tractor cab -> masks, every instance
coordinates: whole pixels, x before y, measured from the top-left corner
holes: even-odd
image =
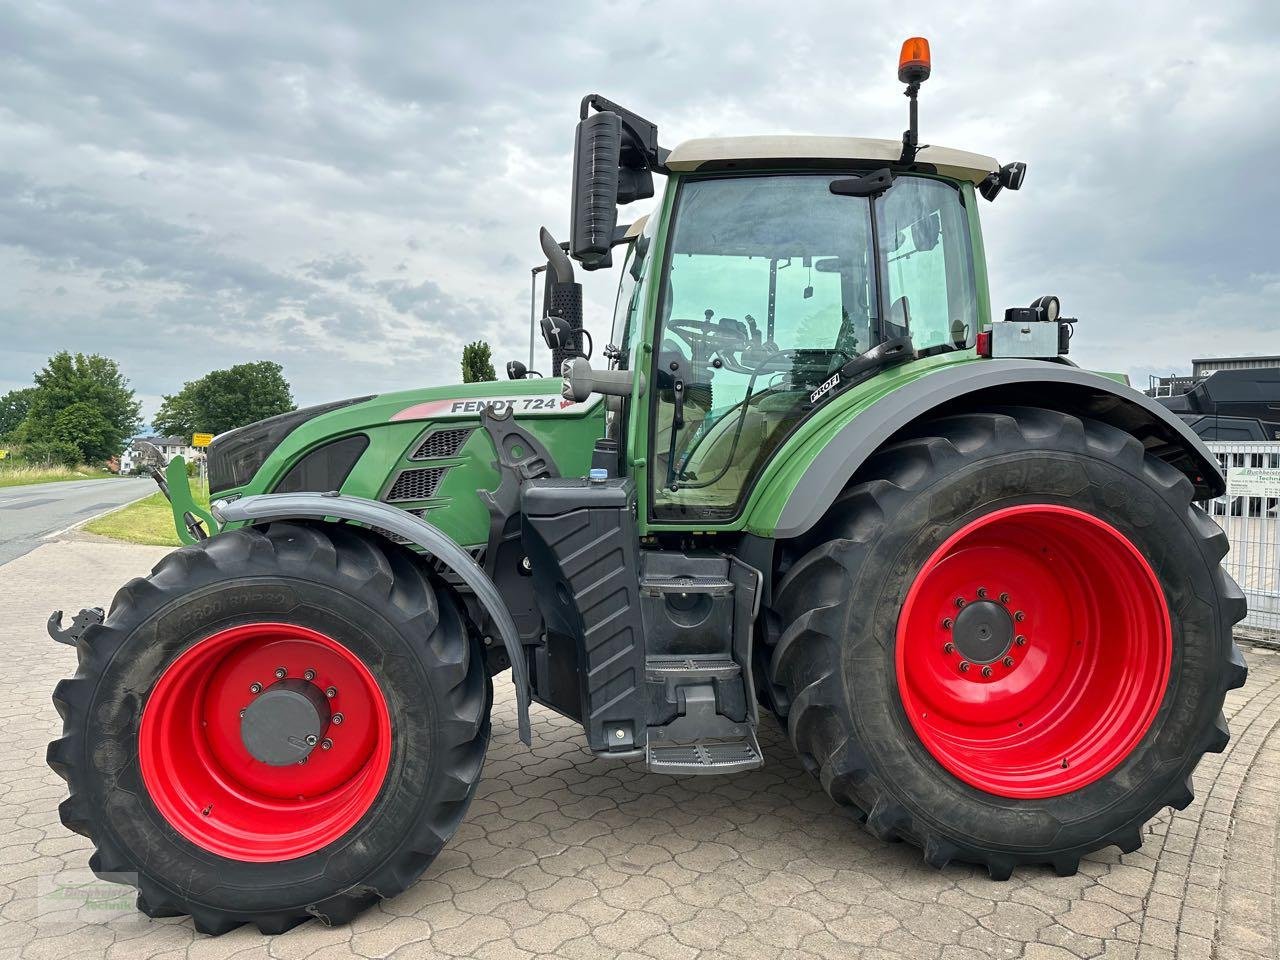
[[[551,240],[544,330],[556,373],[565,373],[565,397],[582,402],[595,392],[619,397],[610,430],[622,458],[609,473],[633,476],[644,491],[649,523],[699,526],[733,523],[772,455],[801,422],[835,395],[896,363],[974,347],[980,332],[991,320],[976,198],[1020,187],[1026,166],[944,147],[917,145],[915,93],[928,74],[928,56],[905,52],[899,77],[908,84],[912,124],[900,140],[843,137],[760,136],[691,140],[669,151],[658,145],[655,125],[595,94],[583,100],[576,142],[572,232],[566,254]],[[610,347],[597,359],[585,352],[570,256],[588,271],[612,265],[616,247],[624,248]],[[625,229],[616,225],[617,206],[654,195],[653,173],[666,174],[666,190],[653,214]]]

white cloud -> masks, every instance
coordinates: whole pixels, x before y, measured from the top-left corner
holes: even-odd
[[[1080,320],[1076,360],[1141,376],[1218,352],[1280,352],[1280,326],[1269,319],[1276,295],[1278,183],[1269,171],[1280,145],[1280,15],[1270,3],[915,4],[895,11],[869,3],[672,3],[355,5],[9,5],[0,9],[0,175],[0,389],[21,385],[57,349],[100,350],[117,358],[147,402],[216,366],[265,357],[283,362],[300,401],[456,380],[461,342],[487,336],[498,360],[527,353],[527,293],[540,225],[566,233],[571,139],[580,95],[595,89],[658,121],[666,145],[696,135],[780,132],[897,136],[906,116],[894,68],[899,40],[915,32],[931,37],[936,67],[920,103],[924,139],[1030,163],[1026,188],[982,209],[996,310],[1053,291]],[[609,328],[613,276],[587,277],[590,324],[599,335]]]

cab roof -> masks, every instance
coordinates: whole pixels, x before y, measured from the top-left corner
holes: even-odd
[[[665,167],[674,172],[778,166],[788,163],[831,165],[846,161],[855,162],[894,163],[901,157],[902,141],[875,138],[774,135],[696,139],[683,142],[674,148],[667,157]],[[927,145],[920,148],[916,157],[916,165],[930,167],[940,175],[979,183],[991,173],[999,170],[999,163],[992,157],[946,147]]]

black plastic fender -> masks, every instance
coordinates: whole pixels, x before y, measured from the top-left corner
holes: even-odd
[[[1210,499],[1225,493],[1225,479],[1213,454],[1183,420],[1149,397],[1121,383],[1068,364],[1026,359],[994,359],[945,367],[908,382],[850,420],[814,459],[782,508],[773,536],[779,539],[799,536],[817,524],[862,463],[894,434],[918,419],[967,411],[982,406],[1013,404],[1043,407],[1107,422],[1138,437],[1150,453],[1178,468],[1194,484],[1196,499]]]
[[[286,519],[337,519],[357,522],[389,531],[406,539],[449,567],[474,593],[497,627],[510,660],[517,699],[519,737],[525,745],[531,744],[529,712],[530,690],[527,665],[515,624],[494,582],[467,552],[431,524],[399,508],[373,500],[330,493],[259,494],[232,501],[216,501],[212,507],[213,515],[223,524],[233,522],[256,522]]]

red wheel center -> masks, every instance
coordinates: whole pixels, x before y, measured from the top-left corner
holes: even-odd
[[[1172,639],[1168,609],[1156,575],[1140,552],[1123,534],[1102,520],[1070,507],[1037,504],[1009,507],[978,518],[953,535],[927,560],[908,594],[898,621],[895,667],[904,710],[925,747],[952,775],[986,792],[1013,798],[1051,797],[1076,790],[1107,774],[1125,759],[1149,729],[1165,692],[1171,667]]]
[[[262,622],[220,631],[190,647],[168,666],[155,685],[144,708],[139,733],[140,770],[149,795],[167,821],[188,840],[209,851],[237,860],[264,862],[297,858],[322,848],[350,830],[371,806],[382,786],[390,760],[391,726],[386,700],[372,674],[354,653],[333,639],[305,627]]]

